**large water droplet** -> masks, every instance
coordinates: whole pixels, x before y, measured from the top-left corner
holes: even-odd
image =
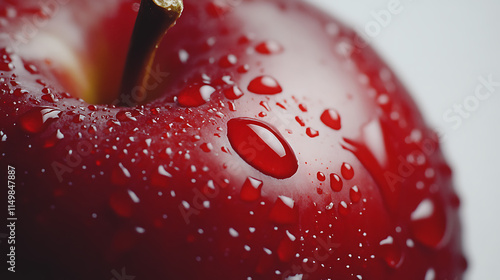
[[[241,189],[240,194],[240,198],[245,201],[255,201],[260,198],[261,194],[261,190],[263,185],[263,181],[250,177],[248,177],[245,181]]]
[[[430,199],[424,199],[411,214],[411,229],[416,240],[422,244],[432,248],[439,248],[445,243],[447,227],[447,220],[445,210],[442,205],[436,203]]]
[[[269,76],[260,76],[251,81],[248,87],[248,90],[253,93],[257,94],[272,95],[277,94],[282,92],[282,89],[279,83],[273,78]]]
[[[341,128],[341,118],[339,114],[336,110],[332,109],[328,109],[323,112],[320,118],[323,123],[327,126],[335,130],[340,130]]]
[[[211,95],[215,92],[214,88],[208,85],[190,85],[183,90],[178,96],[177,101],[181,106],[190,107],[194,107],[202,105],[206,103],[210,100]]]
[[[27,132],[32,133],[37,133],[43,130],[49,122],[54,120],[59,119],[61,111],[59,109],[46,107],[41,107],[32,109],[20,117],[20,124],[23,129]]]
[[[228,138],[234,150],[249,164],[258,170],[267,175],[280,179],[288,178],[295,174],[298,168],[298,161],[292,149],[280,133],[273,128],[268,124],[262,121],[246,118],[237,118],[229,121],[227,125],[228,127]]]

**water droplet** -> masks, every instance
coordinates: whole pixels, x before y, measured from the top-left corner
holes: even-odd
[[[436,274],[434,269],[433,268],[429,268],[426,273],[425,276],[424,280],[435,280],[436,278]]]
[[[350,212],[350,206],[344,201],[342,201],[339,203],[338,210],[341,216],[347,216]]]
[[[326,179],[326,175],[325,177],[324,173],[320,172],[317,172],[317,179],[320,181],[325,181]]]
[[[74,116],[72,120],[75,123],[80,123],[84,121],[85,117],[85,116],[81,114],[78,114]]]
[[[236,64],[238,61],[237,57],[235,55],[231,54],[228,55],[223,57],[219,60],[219,66],[226,68],[236,65]]]
[[[279,83],[273,78],[269,76],[260,76],[251,81],[248,87],[248,90],[253,93],[257,94],[272,95],[277,94],[282,92],[282,89]]]
[[[29,93],[28,91],[20,88],[18,88],[14,90],[14,95],[18,97],[20,97],[24,95]]]
[[[270,212],[270,217],[269,215],[270,220],[279,224],[295,224],[298,220],[298,210],[293,199],[285,196],[279,196]]]
[[[252,177],[248,177],[245,181],[241,189],[240,194],[240,198],[244,201],[255,201],[260,198],[261,194],[261,190],[263,185],[262,181]]]
[[[403,250],[402,250],[401,246],[400,246],[394,242],[394,240],[392,236],[388,236],[386,239],[382,240],[379,244],[380,244],[379,253],[387,265],[391,268],[395,269],[401,266],[403,262],[404,258]]]
[[[239,233],[233,228],[229,228],[229,234],[234,238],[235,238],[239,236]]]
[[[58,101],[58,97],[57,99],[54,94],[50,93],[51,94],[46,94],[41,97],[44,100],[48,102],[54,103]]]
[[[38,74],[39,72],[36,66],[32,64],[28,63],[25,63],[24,66],[27,71],[31,74]]]
[[[200,146],[200,147],[204,152],[208,152],[207,153],[212,151],[213,149],[213,145],[210,143],[202,143]]]
[[[304,121],[300,116],[296,116],[295,119],[299,124],[300,126],[304,127],[306,125]]]
[[[189,54],[186,50],[182,49],[181,49],[178,54],[179,57],[179,61],[180,59],[181,63],[185,63],[187,62],[189,58]]]
[[[309,127],[306,129],[306,133],[309,137],[314,138],[319,136],[319,132],[316,130]]]
[[[341,173],[344,179],[348,180],[352,179],[354,175],[354,171],[350,164],[344,162],[341,167]]]
[[[154,172],[151,176],[150,182],[152,186],[157,187],[167,187],[169,184],[170,180],[173,176],[167,171],[163,165],[159,165],[158,169]]]
[[[337,174],[333,173],[331,174],[330,175],[330,186],[332,190],[336,192],[340,192],[341,191],[343,186],[343,182],[341,178]]]
[[[231,7],[229,4],[224,1],[211,1],[207,4],[206,9],[207,13],[211,16],[215,18],[218,18],[224,15],[228,12],[230,11]]]
[[[44,146],[45,148],[49,148],[55,146],[57,143],[58,142],[64,138],[64,136],[59,129],[47,139],[46,140]]]
[[[282,45],[274,41],[269,40],[261,43],[256,46],[255,50],[259,53],[268,55],[272,54],[276,54],[280,53],[284,51],[284,49]]]
[[[227,89],[224,92],[225,97],[229,99],[233,100],[241,98],[244,94],[238,86],[234,85],[234,86]]]
[[[341,118],[339,114],[336,110],[332,109],[326,109],[322,114],[320,118],[323,123],[327,126],[335,130],[340,130],[341,128]]]
[[[418,242],[431,248],[438,248],[445,244],[447,229],[447,219],[445,211],[442,205],[436,203],[430,199],[424,199],[411,214],[411,229],[415,238]]]
[[[353,203],[356,203],[360,201],[361,197],[361,193],[358,187],[359,186],[353,186],[350,190],[350,198]]]
[[[301,111],[303,112],[307,112],[308,110],[306,105],[301,103],[302,104],[298,104],[300,105],[298,106]]]
[[[269,105],[266,101],[261,101],[259,104],[267,111],[271,111],[271,109]]]
[[[182,90],[177,99],[179,105],[187,107],[194,107],[202,105],[206,103],[210,100],[211,95],[215,92],[214,88],[208,85],[190,85],[183,90]]]
[[[20,117],[20,124],[24,131],[31,133],[37,133],[42,131],[49,122],[59,119],[61,111],[59,109],[46,107],[41,107],[32,109]]]
[[[295,174],[298,168],[298,161],[292,149],[280,133],[273,128],[268,124],[262,121],[246,118],[237,118],[229,121],[227,125],[228,127],[228,138],[234,150],[250,165],[265,174],[280,179],[288,178]]]
[[[121,122],[133,121],[137,121],[137,118],[134,116],[132,112],[128,111],[121,111],[116,114],[116,118]]]
[[[296,237],[293,235],[287,230],[286,232],[286,236],[282,239],[279,245],[278,244],[277,254],[279,258],[282,262],[290,262],[298,251],[299,247],[296,241]]]
[[[5,61],[0,61],[0,71],[8,72],[14,70],[14,64],[11,62],[7,61],[3,60]]]
[[[119,185],[123,185],[127,184],[131,177],[131,175],[128,169],[124,167],[125,166],[121,163],[118,163],[118,167],[117,165],[113,170],[111,175],[112,181],[114,184]]]
[[[111,193],[109,204],[113,211],[119,216],[127,218],[132,216],[134,204],[140,203],[140,201],[136,194],[130,190],[125,191],[118,191],[112,194]]]
[[[250,69],[249,65],[245,64],[246,65],[239,66],[237,69],[238,72],[241,73],[247,73]]]

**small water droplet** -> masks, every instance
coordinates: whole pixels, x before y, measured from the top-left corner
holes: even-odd
[[[270,220],[279,224],[295,224],[298,220],[298,210],[295,203],[293,199],[285,196],[279,196],[270,212],[270,217],[269,215]]]
[[[183,90],[182,90],[177,99],[178,104],[185,107],[194,107],[202,105],[206,103],[210,100],[211,95],[215,92],[214,88],[208,85],[190,85]]]
[[[298,105],[300,106],[298,106],[301,111],[303,112],[307,112],[308,110],[306,105],[302,103],[300,104]]]
[[[344,162],[341,167],[341,173],[344,179],[349,180],[353,178],[354,176],[354,171],[351,165],[349,164]]]
[[[316,130],[309,127],[306,129],[306,133],[309,137],[314,138],[319,136],[319,132]]]
[[[132,216],[134,204],[140,203],[140,201],[136,194],[130,190],[125,191],[118,191],[112,194],[111,193],[109,204],[113,211],[119,216],[127,218]]]
[[[187,62],[189,58],[189,54],[186,50],[182,49],[181,49],[178,54],[179,57],[179,61],[180,59],[181,63],[185,63]]]
[[[212,151],[213,149],[213,145],[210,143],[202,143],[200,146],[200,147],[204,152],[208,152],[207,153]]]
[[[350,206],[344,201],[342,201],[339,203],[338,210],[341,216],[347,216],[350,212]]]
[[[324,173],[320,172],[317,172],[317,179],[320,181],[325,181],[326,179],[326,175],[325,177]]]
[[[238,86],[235,85],[225,90],[224,93],[225,97],[229,99],[233,100],[241,98],[244,94]]]
[[[277,94],[282,92],[282,89],[279,83],[273,78],[269,76],[259,76],[250,82],[248,89],[251,92],[256,94],[271,95]]]
[[[322,114],[320,118],[323,123],[327,126],[335,130],[340,130],[341,128],[341,118],[339,114],[336,110],[332,109],[326,109]]]
[[[343,182],[341,178],[337,174],[333,173],[331,174],[330,175],[330,186],[332,190],[336,192],[340,192],[341,191],[343,186]]]
[[[62,132],[59,129],[47,139],[46,140],[44,146],[45,148],[49,148],[55,146],[57,143],[58,142],[64,138],[64,136]]]
[[[269,40],[268,40],[257,45],[255,49],[258,53],[269,55],[271,54],[275,54],[282,53],[284,50],[283,46],[275,41]]]
[[[260,198],[261,194],[261,190],[263,185],[262,181],[252,177],[248,177],[245,181],[241,189],[240,194],[240,198],[244,201],[255,201]]]
[[[170,181],[173,176],[167,171],[163,165],[159,165],[156,171],[151,176],[150,182],[152,186],[157,187],[164,187],[162,188],[168,187]]]
[[[55,96],[54,94],[46,94],[41,97],[41,98],[46,101],[49,102],[54,103],[58,101],[58,100]]]
[[[49,122],[59,119],[61,112],[59,109],[46,107],[40,107],[32,109],[24,114],[20,118],[20,124],[24,131],[31,133],[38,133],[42,131]]]
[[[300,126],[305,127],[306,124],[305,123],[302,117],[298,116],[296,116],[295,119]]]
[[[245,64],[246,65],[239,66],[237,69],[238,73],[247,73],[250,69],[249,65]]]
[[[80,123],[84,121],[85,117],[85,116],[81,114],[77,114],[73,117],[72,121],[75,123]]]
[[[250,165],[265,174],[280,179],[288,178],[295,174],[298,168],[298,161],[291,147],[281,134],[268,124],[262,121],[246,118],[237,118],[229,121],[227,125],[228,127],[228,138],[234,150]]]
[[[133,121],[137,121],[137,118],[134,116],[132,112],[128,111],[121,111],[116,114],[116,118],[121,122]]]
[[[298,251],[299,247],[296,241],[296,237],[293,235],[288,231],[286,231],[286,235],[281,241],[279,245],[278,244],[277,254],[281,262],[290,262]]]
[[[32,64],[28,63],[25,63],[24,66],[27,71],[31,74],[38,74],[39,72],[36,66]]]
[[[112,181],[114,184],[119,185],[123,185],[127,184],[131,177],[131,175],[128,169],[124,167],[125,166],[121,163],[118,163],[118,167],[117,165],[113,170],[111,175]]]
[[[429,268],[426,273],[425,276],[424,280],[435,280],[436,278],[436,274],[434,269],[433,268]]]
[[[360,201],[361,197],[361,193],[358,187],[359,186],[353,186],[350,190],[350,198],[353,203],[356,203]]]
[[[229,54],[229,55],[222,57],[219,61],[219,66],[224,67],[222,68],[227,68],[233,66],[237,64],[238,60],[236,56],[232,54]]]

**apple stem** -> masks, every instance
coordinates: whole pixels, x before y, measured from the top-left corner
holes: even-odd
[[[140,6],[132,35],[124,70],[117,104],[121,106],[133,107],[146,99],[147,84],[153,61],[159,44],[164,36],[171,27],[175,25],[176,21],[180,16],[183,10],[183,0],[142,0]]]

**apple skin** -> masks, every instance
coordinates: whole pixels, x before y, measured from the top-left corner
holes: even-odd
[[[462,279],[465,267],[458,210],[460,202],[452,186],[451,172],[440,151],[436,135],[428,128],[407,91],[371,48],[361,43],[354,32],[326,14],[300,1],[232,1],[186,0],[184,13],[159,46],[146,104],[130,108],[90,104],[81,99],[112,103],[118,85],[137,8],[136,1],[59,1],[57,12],[37,11],[37,1],[1,1],[2,33],[0,48],[3,61],[0,65],[0,145],[2,173],[10,165],[16,167],[17,261],[18,275],[43,279],[112,279],[123,272],[138,279]],[[25,44],[13,39],[34,15],[44,15],[47,21]],[[208,101],[198,95],[199,90],[211,94]]]

